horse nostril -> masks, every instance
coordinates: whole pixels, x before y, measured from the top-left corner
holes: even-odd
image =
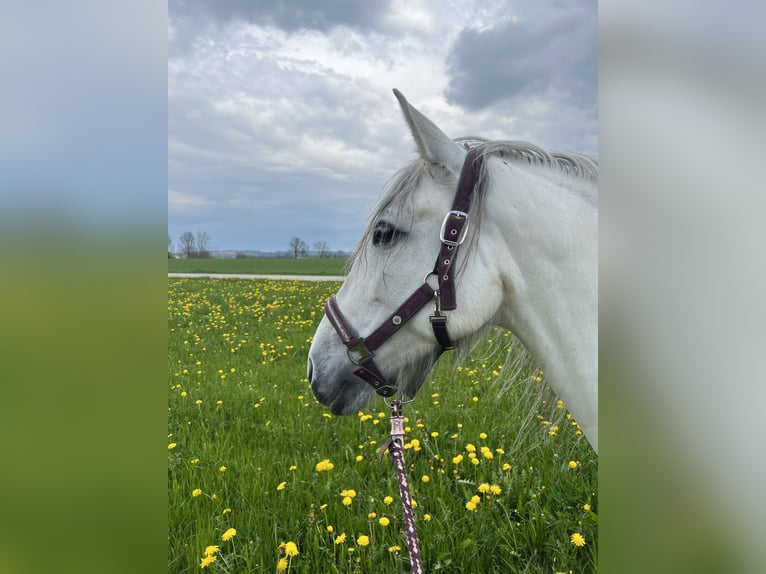
[[[313,379],[313,365],[312,361],[309,357],[307,363],[307,377],[310,383]]]

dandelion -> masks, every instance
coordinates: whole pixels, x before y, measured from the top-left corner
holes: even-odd
[[[425,515],[424,513],[423,519],[426,523],[427,522],[431,521],[432,517],[430,514],[426,513]]]
[[[173,442],[173,443],[168,444],[168,450],[172,450],[172,449],[176,448],[177,444]]]
[[[342,499],[342,504],[345,506],[349,506],[352,504],[353,500],[351,497],[347,496]]]
[[[210,545],[205,548],[204,553],[205,556],[210,556],[215,554],[219,552],[219,546],[217,545]]]
[[[359,462],[363,460],[364,459],[363,455],[360,454],[355,457],[356,462]]]
[[[579,462],[578,461],[570,460],[568,464],[569,468],[571,469],[575,469],[579,466]]]
[[[511,469],[511,465],[508,463],[504,463],[502,467],[502,470],[505,471],[510,471]]]
[[[397,545],[393,545],[388,548],[388,551],[391,553],[399,552],[401,549],[401,547]]]
[[[326,529],[328,533],[333,533],[334,531],[334,527],[331,525],[327,525]]]
[[[329,461],[329,459],[325,459],[316,464],[315,470],[318,472],[327,471],[333,470],[332,469],[334,468],[334,464]]]
[[[370,512],[368,515],[368,519],[374,520],[377,516],[378,515],[374,512]]]
[[[472,511],[476,510],[477,506],[478,503],[472,500],[469,501],[465,503],[465,508],[468,510]]]
[[[463,456],[460,454],[452,458],[452,463],[456,465],[463,461]]]
[[[296,543],[291,541],[285,543],[284,551],[286,555],[291,557],[293,556],[297,556],[299,553]]]
[[[192,497],[197,497],[201,495],[202,494],[202,490],[198,488],[197,488],[192,491]]]
[[[482,432],[481,434],[480,432],[479,438],[482,440],[486,440],[488,436],[487,433]]]
[[[583,505],[583,509],[587,512],[589,512],[591,509],[591,505],[587,503]]]
[[[381,517],[379,520],[379,524],[384,527],[388,526],[390,524],[390,520],[386,517]]]
[[[427,475],[423,475],[421,479],[421,480],[423,483],[427,483],[430,481],[430,477]]]
[[[580,547],[585,546],[586,542],[583,536],[579,533],[573,533],[570,538],[571,543],[578,547]]]
[[[282,481],[276,488],[276,490],[279,491],[284,490],[284,489],[286,486],[286,481]]]
[[[229,507],[223,509],[222,514],[224,515],[231,512],[231,508],[227,508]]]
[[[223,473],[226,472],[227,468],[228,467],[221,465],[223,466],[219,467],[219,472]]]
[[[483,483],[478,486],[478,491],[482,493],[488,493],[490,490],[490,485],[487,483]]]
[[[389,496],[385,496],[387,497],[384,497],[383,501],[385,505],[390,505],[393,501],[394,500],[393,497]]]
[[[476,451],[476,447],[471,443],[467,443],[465,447],[465,450],[470,453],[474,453]]]
[[[200,568],[204,569],[217,560],[217,557],[214,555],[207,555],[201,559]]]
[[[337,545],[345,543],[347,537],[345,532],[338,535],[335,539],[335,544]]]
[[[346,489],[348,490],[344,490],[340,493],[342,497],[347,497],[354,498],[357,494],[355,490],[351,489]]]
[[[369,537],[366,535],[361,535],[359,536],[358,536],[356,541],[359,546],[365,547],[369,545],[370,541]]]
[[[435,431],[431,433],[431,437],[433,438],[437,438],[439,436],[439,432]]]
[[[223,541],[227,541],[233,538],[236,534],[236,529],[232,528],[228,528],[224,533],[221,538]]]
[[[288,565],[288,560],[283,557],[278,560],[277,565],[277,571],[279,572],[283,572],[287,569]]]
[[[495,495],[498,495],[502,493],[502,488],[498,485],[491,485],[490,488],[491,493]]]

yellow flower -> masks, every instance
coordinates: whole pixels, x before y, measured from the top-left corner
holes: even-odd
[[[476,509],[477,505],[477,503],[472,500],[465,503],[465,508],[471,511],[473,511]]]
[[[342,499],[342,504],[345,506],[349,506],[351,505],[353,501],[351,497],[347,496]]]
[[[479,438],[482,440],[486,440],[488,435],[486,433],[482,432],[481,434],[480,432]]]
[[[226,471],[227,469],[227,467],[222,465],[223,466],[219,467],[219,472],[223,472],[222,473]]]
[[[282,481],[276,488],[276,490],[279,491],[283,490],[286,486],[286,481]]]
[[[570,538],[572,544],[573,544],[578,547],[583,547],[586,543],[586,542],[583,536],[579,533],[573,533]]]
[[[504,463],[502,467],[503,472],[504,471],[507,471],[511,470],[511,465],[508,463]]]
[[[287,559],[283,557],[278,560],[277,565],[277,571],[279,572],[283,572],[287,569],[288,565],[288,563]]]
[[[388,551],[391,553],[399,552],[401,549],[401,547],[397,545],[393,545],[388,548]]]
[[[378,515],[374,512],[372,512],[368,514],[368,519],[375,519],[377,516]]]
[[[476,447],[471,443],[467,443],[465,447],[465,450],[470,453],[476,451]]]
[[[332,533],[334,531],[334,527],[332,525],[328,525],[326,528],[326,529],[328,533]]]
[[[427,522],[431,521],[432,517],[430,514],[426,513],[423,517],[424,521]]]
[[[362,461],[364,457],[360,454],[355,457],[355,460],[358,462]]]
[[[452,458],[453,465],[454,464],[456,465],[463,461],[463,456],[460,454]]]
[[[199,496],[202,494],[202,490],[198,488],[197,488],[192,491],[192,496],[195,497]]]
[[[213,555],[219,552],[219,546],[217,545],[211,545],[206,547],[204,551],[204,555],[207,556]]]
[[[578,467],[579,463],[579,462],[572,460],[570,460],[568,464],[568,465],[570,469],[574,469]]]
[[[171,443],[169,444],[168,445],[168,450],[170,450],[174,449],[177,445],[176,443]]]
[[[223,509],[222,514],[226,514],[231,512],[231,509],[227,507]]]
[[[335,543],[336,545],[345,543],[347,537],[346,536],[345,532],[338,535],[335,539]]]
[[[351,489],[347,489],[349,490],[345,490],[341,491],[341,496],[343,497],[347,497],[354,498],[357,494],[355,490]]]
[[[233,528],[229,528],[229,529],[225,531],[221,538],[223,541],[227,541],[233,538],[236,534],[236,530]]]
[[[388,526],[390,524],[390,520],[386,517],[381,517],[379,520],[379,524],[384,527]]]
[[[486,493],[490,491],[490,485],[487,483],[483,483],[478,486],[478,491],[482,493]]]
[[[591,505],[586,503],[586,504],[583,505],[583,509],[586,511],[590,511],[591,509]]]
[[[439,432],[435,431],[431,433],[431,437],[433,438],[437,438],[439,436]]]
[[[284,551],[287,556],[297,556],[299,553],[296,543],[291,541],[288,541],[285,545]]]
[[[502,493],[502,488],[498,485],[491,485],[490,488],[490,490],[493,494],[498,495]]]
[[[421,480],[423,483],[427,483],[430,481],[430,477],[427,475],[423,475],[421,479]]]
[[[334,468],[334,464],[329,461],[329,459],[325,459],[316,464],[315,470],[318,472],[327,471],[333,470],[332,469]]]
[[[388,496],[384,497],[383,501],[385,505],[389,505],[393,502],[393,498],[391,496]]]
[[[480,464],[480,460],[477,458],[473,458],[472,457],[471,462],[474,465],[478,465]]]
[[[201,559],[200,568],[204,569],[205,568],[216,561],[217,557],[214,555],[207,555]]]
[[[357,537],[357,544],[360,546],[365,547],[369,545],[370,541],[369,537],[365,535],[361,535]]]

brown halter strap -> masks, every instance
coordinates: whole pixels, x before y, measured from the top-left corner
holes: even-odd
[[[431,301],[435,301],[435,312],[429,318],[436,339],[440,346],[440,353],[455,347],[447,332],[447,317],[440,311],[451,311],[457,308],[455,290],[454,265],[459,247],[465,239],[468,228],[468,215],[473,194],[481,168],[482,157],[477,149],[473,148],[466,154],[452,208],[445,216],[440,232],[441,247],[433,271],[428,274],[421,286],[367,337],[360,337],[341,311],[335,296],[331,297],[325,307],[325,313],[345,347],[350,361],[358,367],[354,374],[372,386],[379,395],[390,398],[399,389],[390,385],[374,361],[375,351],[399,330],[427,304]],[[437,278],[437,289],[432,288],[427,281],[432,274]]]

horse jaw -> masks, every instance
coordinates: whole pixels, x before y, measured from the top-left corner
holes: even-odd
[[[421,158],[427,161],[442,164],[456,176],[460,173],[466,152],[463,148],[450,139],[447,135],[422,113],[410,104],[398,90],[394,89],[393,91],[398,100],[404,116],[418,149]]]

